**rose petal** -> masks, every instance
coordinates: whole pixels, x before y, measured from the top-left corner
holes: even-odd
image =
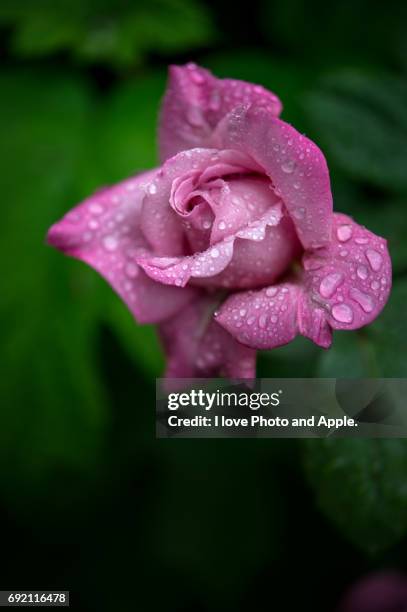
[[[271,188],[271,183],[267,177],[253,175],[232,177],[222,185],[223,186],[219,193],[214,211],[215,217],[210,237],[210,243],[215,244],[228,236],[233,234],[248,224],[258,219],[273,205],[280,203],[280,200],[275,195]]]
[[[183,211],[184,201],[181,197],[177,199],[174,194],[180,186],[182,176],[184,181],[193,180],[197,184],[202,182],[206,183],[225,174],[226,175],[259,171],[259,167],[246,155],[237,151],[208,149],[193,149],[182,152],[168,160],[157,173],[147,188],[141,211],[141,228],[154,253],[161,256],[180,256],[190,252],[184,225],[181,221],[188,219],[187,211]]]
[[[169,72],[169,80],[161,111],[159,135],[160,151],[160,159],[164,161],[179,152],[191,148],[208,146],[213,130],[224,116],[237,105],[254,103],[269,110],[272,115],[277,116],[281,113],[282,106],[280,100],[273,94],[261,86],[233,79],[217,79],[208,71],[191,63],[184,66],[171,66]]]
[[[407,610],[407,580],[405,575],[395,571],[382,571],[369,575],[353,586],[342,602],[339,608],[339,612],[393,612]]]
[[[291,341],[299,332],[320,346],[328,348],[332,340],[332,329],[357,329],[372,322],[379,314],[387,301],[391,286],[391,264],[385,240],[375,235],[343,214],[334,214],[333,239],[330,245],[305,254],[303,258],[304,271],[298,279],[263,289],[236,294],[229,297],[219,309],[216,320],[239,341],[253,348],[271,349]]]
[[[213,316],[215,305],[214,299],[202,294],[201,297],[193,301],[177,315],[160,325],[160,333],[167,355],[167,364],[166,377],[171,378],[186,378],[222,375],[232,378],[253,378],[255,374],[255,365],[256,353],[239,343],[214,321]]]
[[[156,172],[152,171],[127,180],[113,187],[104,189],[96,193],[71,211],[49,229],[47,238],[48,243],[69,255],[84,261],[100,272],[123,299],[137,320],[143,323],[160,321],[174,314],[194,296],[195,292],[189,288],[185,291],[172,287],[166,287],[151,280],[136,263],[136,255],[148,246],[139,229],[141,203],[145,193],[144,189]]]
[[[303,264],[306,271],[304,278],[304,303],[302,309],[305,312],[322,307],[326,320],[333,329],[357,329],[368,324],[378,316],[387,301],[391,286],[391,264],[386,241],[353,221],[350,217],[338,213],[333,215],[333,222],[332,240],[330,245],[304,255]],[[306,319],[301,322],[302,333],[307,336],[308,325]]]
[[[233,257],[226,269],[214,278],[203,279],[198,282],[202,285],[215,286],[228,288],[232,287],[241,289],[258,287],[270,284],[283,274],[302,250],[291,220],[285,213],[277,226],[267,226],[263,240],[250,240],[237,238],[234,243]]]
[[[217,313],[216,321],[240,342],[250,347],[258,349],[269,349],[278,347],[291,341],[298,334],[297,311],[298,296],[301,289],[296,283],[286,282],[256,291],[250,291],[234,294],[226,300]]]
[[[236,109],[227,116],[219,127],[216,139],[221,147],[240,150],[251,156],[270,178],[274,186],[275,192],[283,201],[294,222],[300,240],[305,248],[316,248],[328,244],[331,236],[332,214],[332,199],[328,169],[323,154],[314,143],[299,133],[291,126],[275,117],[266,109],[253,105],[249,108]]]
[[[286,223],[279,225],[282,218],[281,206],[277,204],[269,208],[260,219],[249,224],[244,228],[207,249],[206,251],[185,257],[158,257],[144,253],[137,256],[137,261],[151,278],[162,283],[184,287],[192,279],[210,279],[210,286],[227,287],[231,286],[244,288],[253,284],[258,285],[264,278],[273,279],[280,275],[291,259],[291,255],[296,248],[296,243],[291,241],[290,228]],[[229,277],[226,270],[234,257],[234,247],[236,242],[252,241],[259,244],[251,250],[243,245],[236,246],[236,257],[241,266],[233,265]],[[258,276],[256,272],[256,260],[267,267],[262,269],[262,265],[258,266]],[[225,274],[221,275],[224,270]]]

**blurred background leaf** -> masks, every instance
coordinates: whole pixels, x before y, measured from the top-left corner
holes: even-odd
[[[335,163],[357,179],[369,181],[375,185],[395,191],[407,191],[407,175],[405,171],[407,160],[406,142],[407,136],[407,111],[405,101],[407,97],[407,84],[405,80],[383,75],[379,77],[359,72],[346,71],[330,74],[323,82],[319,91],[308,95],[307,108],[311,123],[320,143],[325,147]]]
[[[355,0],[351,2],[326,3],[321,0],[287,0],[283,2],[274,2],[270,0],[261,0],[258,15],[258,24],[264,37],[269,43],[285,50],[288,55],[304,58],[304,63],[322,64],[331,68],[338,64],[355,63],[359,62],[369,65],[377,65],[388,63],[399,65],[404,63],[405,39],[405,24],[407,16],[407,6],[397,0],[390,0],[385,5],[379,0]]]
[[[330,439],[322,440],[307,440],[306,445],[307,452],[306,467],[310,481],[315,490],[318,505],[355,545],[370,553],[377,553],[393,544],[407,531],[407,516],[405,511],[407,502],[407,488],[405,478],[407,466],[407,440],[365,439]]]
[[[14,488],[14,483],[23,481],[34,489],[56,475],[59,469],[80,470],[94,463],[98,455],[107,417],[103,386],[98,378],[92,361],[93,341],[97,308],[94,297],[94,279],[85,273],[82,266],[64,259],[57,260],[49,256],[49,251],[44,242],[48,226],[77,196],[75,178],[86,161],[83,154],[90,108],[90,97],[86,85],[76,78],[48,71],[32,74],[22,69],[1,75],[1,120],[2,198],[7,204],[2,218],[0,247],[2,260],[8,262],[7,273],[2,275],[1,318],[8,324],[2,328],[1,359],[5,375],[1,377],[2,414],[0,475],[2,486]],[[80,309],[75,307],[77,299],[85,301]],[[10,461],[13,465],[13,475],[9,472]],[[37,87],[39,78],[43,86]]]
[[[173,53],[211,42],[213,31],[208,13],[204,5],[191,0],[101,0],[22,0],[17,3],[9,0],[2,3],[0,7],[0,21],[4,24],[12,27],[12,49],[19,56],[41,56],[61,51],[67,51],[78,59],[87,62],[105,62],[119,68],[141,63],[146,54],[153,52]]]

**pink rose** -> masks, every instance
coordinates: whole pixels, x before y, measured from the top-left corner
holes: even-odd
[[[326,349],[331,344],[333,329],[352,330],[374,321],[387,300],[391,285],[391,264],[385,241],[343,214],[333,213],[329,176],[325,158],[316,145],[278,117],[282,108],[279,99],[263,87],[229,79],[219,80],[203,69],[190,64],[171,68],[168,88],[162,106],[159,136],[162,165],[93,195],[49,229],[48,242],[70,255],[82,259],[99,271],[122,297],[139,323],[157,323],[168,357],[167,376],[190,377],[223,374],[230,377],[254,377],[256,349],[271,349],[289,342],[300,333]]]
[[[339,608],[338,612],[405,612],[407,609],[407,579],[405,575],[394,571],[385,571],[367,576],[350,589],[346,595]]]

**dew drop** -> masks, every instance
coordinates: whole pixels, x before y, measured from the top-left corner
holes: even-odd
[[[92,203],[89,207],[90,212],[97,215],[101,214],[103,212],[103,208],[100,204],[96,203]]]
[[[286,160],[281,166],[282,171],[287,174],[291,174],[294,170],[295,166],[295,162],[292,160]]]
[[[340,242],[345,242],[349,240],[352,236],[352,229],[351,225],[342,225],[337,228],[337,234],[338,240],[342,241]]]
[[[216,258],[218,258],[220,254],[218,249],[216,248],[215,248],[211,250],[211,257],[215,259]]]
[[[107,251],[113,251],[117,249],[118,243],[116,236],[108,235],[103,238],[103,245]]]
[[[380,283],[377,281],[372,281],[371,285],[371,289],[374,290],[378,290],[380,286]]]
[[[194,82],[199,85],[203,84],[205,80],[202,74],[194,70],[191,70],[191,77]]]
[[[125,272],[128,277],[130,278],[134,278],[138,275],[139,271],[137,264],[135,264],[131,262],[128,262],[125,268]]]
[[[263,329],[266,327],[267,323],[267,315],[263,314],[259,317],[259,327]]]
[[[322,279],[319,290],[322,297],[327,298],[332,297],[339,286],[343,280],[343,275],[340,273],[330,273],[326,277]]]
[[[196,107],[190,107],[187,111],[187,119],[191,126],[200,127],[203,125],[203,120],[202,113],[200,109]]]
[[[380,270],[382,263],[382,255],[373,249],[367,249],[366,253],[366,257],[372,269],[372,270],[376,272]]]
[[[157,185],[156,187],[155,183],[151,183],[148,188],[148,192],[152,195],[154,195],[157,191]]]
[[[219,92],[216,90],[214,90],[211,95],[209,106],[210,110],[216,111],[220,109],[221,103],[221,98]]]
[[[294,210],[293,213],[294,217],[299,220],[303,219],[305,215],[305,208],[301,207]]]
[[[367,313],[373,312],[374,307],[374,302],[371,296],[362,292],[355,288],[352,288],[349,293],[350,297],[360,305],[363,310]]]
[[[357,275],[360,279],[365,280],[368,276],[368,270],[366,266],[362,264],[358,266],[357,271]]]
[[[279,290],[275,287],[268,287],[266,290],[266,295],[269,297],[273,297],[277,295],[278,291]]]
[[[91,219],[88,224],[88,226],[89,228],[94,230],[98,228],[99,227],[99,223],[95,219]]]
[[[218,225],[219,230],[223,230],[226,229],[226,223],[224,221],[220,221]]]
[[[332,311],[332,315],[338,322],[343,323],[351,323],[353,320],[353,312],[350,306],[344,303],[338,303],[333,306]]]

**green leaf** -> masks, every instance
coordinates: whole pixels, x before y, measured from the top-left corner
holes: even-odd
[[[75,57],[86,62],[103,62],[119,68],[135,65],[143,60],[146,54],[159,51],[173,53],[206,44],[211,40],[213,28],[206,8],[196,0],[148,0],[133,2],[122,0],[101,0],[95,3],[90,0],[23,0],[17,3],[5,1],[0,8],[0,22],[14,26],[13,49],[17,55],[26,56],[44,55],[67,50]]]
[[[377,352],[377,358],[380,365],[381,376],[394,377],[407,377],[407,355],[406,351],[407,339],[406,314],[407,296],[407,279],[402,279],[395,282],[390,296],[389,301],[384,310],[375,323],[368,328],[370,337],[376,348]]]
[[[105,101],[100,111],[98,121],[95,126],[95,150],[99,163],[99,171],[105,181],[109,182],[115,182],[135,173],[150,169],[157,165],[157,125],[160,102],[165,90],[166,72],[155,72],[119,85]]]
[[[321,352],[317,372],[317,376],[321,378],[366,378],[378,376],[380,371],[377,359],[376,347],[368,335],[364,331],[358,332],[340,332],[334,332],[333,344],[328,350]]]
[[[0,254],[3,262],[10,262],[7,273],[2,275],[2,299],[1,303],[2,339],[0,350],[3,371],[0,386],[2,401],[2,425],[0,435],[0,482],[11,491],[29,483],[35,488],[60,470],[74,470],[83,465],[93,466],[98,457],[107,415],[103,387],[96,371],[92,343],[98,305],[93,298],[93,278],[81,263],[69,260],[45,245],[45,235],[49,226],[77,200],[76,180],[84,163],[84,147],[90,111],[90,98],[82,82],[52,71],[29,72],[15,71],[0,75],[2,92],[0,119],[3,137],[0,147],[3,179]],[[13,463],[13,474],[8,470]]]
[[[396,2],[387,4],[382,2],[369,2],[368,7],[369,15],[367,19],[367,5],[365,0],[355,0],[348,2],[327,3],[323,0],[287,0],[277,3],[261,0],[257,17],[259,27],[265,37],[271,44],[273,49],[279,49],[282,56],[292,55],[300,62],[317,67],[323,64],[330,68],[337,63],[347,63],[354,66],[357,61],[368,62],[376,66],[402,59],[403,44],[405,40],[405,23],[407,16],[407,8],[405,3]]]
[[[320,89],[309,94],[306,107],[313,130],[313,136],[317,142],[323,145],[332,161],[355,177],[394,191],[407,190],[407,174],[405,170],[407,162],[407,150],[405,144],[407,136],[407,109],[405,103],[407,96],[407,84],[402,80],[386,75],[380,77],[349,71],[343,71],[331,75],[323,82]]]
[[[299,377],[313,377],[315,374],[315,370],[320,349],[313,343],[309,340],[301,336],[297,336],[293,341],[286,345],[270,351],[263,351],[259,353],[257,368],[257,376],[260,377],[289,378],[294,376]]]
[[[407,441],[403,439],[326,439],[322,440],[307,440],[306,445],[306,468],[309,479],[315,491],[317,503],[321,510],[333,521],[346,537],[359,547],[370,553],[376,553],[397,543],[407,530],[407,489],[405,476],[407,468]]]

